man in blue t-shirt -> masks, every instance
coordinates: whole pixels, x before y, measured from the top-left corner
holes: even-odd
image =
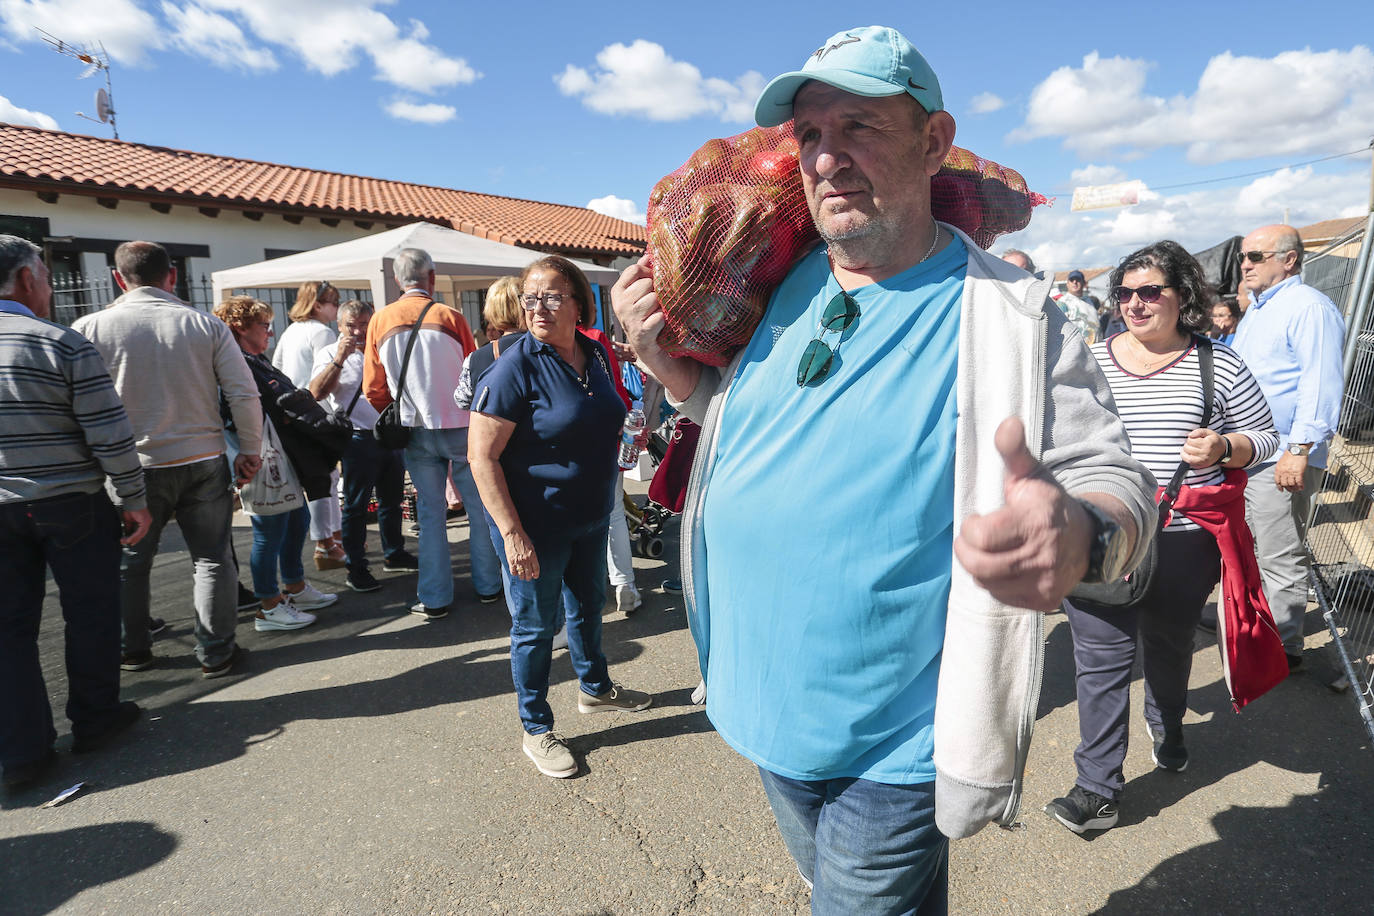
[[[625,270],[613,293],[613,304],[642,365],[664,383],[675,405],[704,426],[682,524],[684,591],[706,687],[708,716],[724,740],[757,765],[784,840],[812,891],[813,913],[942,911],[947,891],[947,840],[1015,815],[1039,672],[1041,616],[1081,580],[1116,576],[1143,550],[1134,533],[1146,527],[1154,483],[1133,458],[1092,358],[1047,295],[1048,284],[989,255],[931,213],[930,184],[955,135],[935,74],[914,47],[891,28],[869,27],[838,33],[811,55],[802,70],[773,79],[755,106],[760,126],[794,123],[802,183],[822,244],[798,261],[773,295],[751,340],[724,372],[664,354],[656,339],[665,322],[645,260]]]

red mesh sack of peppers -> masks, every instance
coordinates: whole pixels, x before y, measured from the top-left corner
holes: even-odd
[[[709,365],[723,366],[752,335],[772,293],[792,265],[818,241],[802,187],[798,151],[790,122],[774,128],[755,128],[734,137],[710,140],[652,190],[647,208],[648,246],[656,293],[667,324],[658,341],[671,356],[689,356]],[[1033,208],[1047,199],[1028,190],[1021,174],[954,146],[930,186],[934,218],[958,227],[985,249],[999,236],[1027,226]]]

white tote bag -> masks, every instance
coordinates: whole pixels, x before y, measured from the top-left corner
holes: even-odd
[[[305,494],[270,419],[264,416],[261,454],[262,465],[251,481],[240,489],[239,494],[244,513],[254,516],[266,516],[282,514],[305,505]]]

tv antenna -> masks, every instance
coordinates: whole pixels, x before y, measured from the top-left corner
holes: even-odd
[[[115,139],[119,139],[113,99],[109,59],[102,42],[96,41],[99,50],[86,46],[66,42],[40,29],[36,29],[45,41],[59,53],[72,58],[87,65],[85,70],[79,75],[78,79],[88,78],[98,72],[103,73],[106,86],[97,90],[94,101],[96,118],[79,111],[75,113],[78,117],[97,123],[106,123],[110,125]]]

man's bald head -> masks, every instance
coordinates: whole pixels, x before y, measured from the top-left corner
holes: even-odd
[[[1287,279],[1300,273],[1303,256],[1302,240],[1297,230],[1287,225],[1275,224],[1257,228],[1244,238],[1241,247],[1242,275],[1249,292],[1256,296]],[[1257,263],[1253,258],[1257,256],[1262,257]]]

